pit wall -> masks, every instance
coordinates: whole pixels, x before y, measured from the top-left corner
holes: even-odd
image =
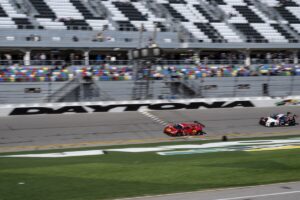
[[[43,115],[62,114],[76,114],[102,112],[109,112],[150,111],[168,110],[199,109],[228,108],[258,107],[266,107],[289,106],[300,106],[300,96],[289,96],[291,97],[279,98],[262,97],[236,98],[222,98],[200,99],[193,99],[189,100],[185,99],[179,100],[155,100],[133,101],[114,101],[92,102],[63,103],[54,103],[32,104],[12,104],[0,105],[0,117],[17,116]]]

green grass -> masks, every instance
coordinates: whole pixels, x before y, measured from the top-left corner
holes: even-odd
[[[292,150],[269,151],[259,152],[227,152],[187,155],[171,156],[161,156],[157,155],[153,152],[149,153],[125,153],[111,152],[107,155],[63,158],[0,158],[0,200],[42,200],[95,200],[158,194],[216,188],[253,185],[300,180],[300,149],[294,149]],[[157,146],[158,144],[146,145],[130,145],[133,146]],[[200,141],[195,143],[204,143]],[[21,182],[26,184],[19,184]]]

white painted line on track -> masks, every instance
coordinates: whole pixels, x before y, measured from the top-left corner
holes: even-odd
[[[267,186],[274,186],[284,184],[290,184],[299,183],[299,181],[294,181],[290,182],[278,183],[266,184],[258,185],[239,187],[226,188],[212,189],[195,191],[181,192],[165,194],[152,195],[148,195],[139,197],[119,198],[115,199],[118,200],[137,200],[141,199],[152,198],[167,197],[177,195],[186,195],[190,194],[197,193],[214,192],[219,192],[232,190],[241,189],[242,189],[261,188]],[[285,193],[292,193],[290,192],[296,193],[300,193],[300,191],[293,191],[289,192],[282,192]],[[227,198],[227,199],[224,200],[234,200],[234,199]],[[225,199],[211,199],[214,200],[223,200]],[[245,197],[238,197],[241,198],[247,198]],[[274,194],[276,193],[272,193]],[[273,196],[275,195],[271,195]]]
[[[152,114],[147,111],[142,111],[139,113],[141,113],[147,117],[150,118],[154,121],[165,126],[165,125],[169,124],[167,123],[156,116]]]
[[[243,196],[230,198],[214,199],[217,200],[233,200],[252,198],[261,197],[276,196],[289,194],[300,193],[300,191],[289,191],[291,192],[287,192],[273,193],[265,194],[257,195],[247,196]]]

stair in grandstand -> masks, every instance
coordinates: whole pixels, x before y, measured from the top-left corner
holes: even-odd
[[[44,18],[55,19],[57,18],[55,14],[46,3],[42,0],[29,0],[34,7],[37,11],[40,14],[34,17],[40,18]]]
[[[194,81],[190,80],[189,81],[177,79],[168,79],[164,81],[164,82],[166,86],[169,90],[169,95],[164,95],[170,98],[171,97],[188,98],[193,98],[200,97],[198,86]]]
[[[16,5],[15,5],[11,2],[7,0],[1,0],[0,3],[0,15],[1,19],[0,20],[0,24],[2,28],[6,27],[9,28],[28,29],[33,29],[34,27],[25,14],[22,14],[21,11],[19,11]]]
[[[0,5],[0,17],[8,17],[8,16],[2,7]]]
[[[86,84],[82,83],[80,87],[80,101],[98,101],[102,100],[100,96],[100,88],[93,82]]]
[[[187,97],[194,98],[198,96],[198,93],[196,85],[193,84],[191,80],[191,82],[185,81],[180,81],[179,90],[182,96]]]
[[[283,27],[278,24],[270,24],[270,25],[283,35],[290,43],[296,43],[300,41],[294,36],[286,30]]]
[[[212,41],[213,42],[226,42],[226,41],[222,35],[209,23],[194,23],[197,27],[198,28],[208,36]]]
[[[116,101],[121,100],[130,100],[132,97],[132,92],[131,94],[134,85],[134,81],[129,80],[127,81],[123,81],[122,83],[120,82],[116,84],[116,82],[114,81],[94,81],[94,82],[97,86],[99,88],[99,92],[100,96],[99,95],[100,100],[108,100],[112,101],[112,100]]]
[[[248,6],[233,6],[240,14],[246,18],[249,23],[264,23],[264,21],[251,10]]]
[[[80,12],[84,17],[86,19],[105,19],[102,17],[97,17],[93,16],[93,15],[87,8],[80,0],[70,0],[70,1]]]
[[[245,35],[247,39],[246,38],[246,42],[258,42],[256,43],[268,42],[261,34],[248,24],[237,23],[233,25],[239,30],[239,31]]]
[[[67,101],[72,102],[79,100],[77,97],[79,95],[74,95],[78,93],[77,90],[80,86],[79,82],[77,79],[73,79],[67,83],[62,87],[58,89],[54,92],[49,94],[43,101],[46,102],[63,102]]]
[[[161,80],[157,80],[153,82],[153,95],[154,99],[169,99],[177,93],[172,93],[171,87],[169,83],[169,82]]]
[[[167,8],[167,10],[172,17],[177,20],[183,22],[188,22],[188,20],[182,15],[178,12],[169,4],[163,3],[165,4],[161,4],[163,5],[166,10]]]
[[[296,35],[296,37],[297,35],[299,39],[300,35],[300,24],[285,24],[285,26],[286,26],[292,30]]]
[[[274,7],[282,17],[286,20],[291,24],[293,23],[298,24],[300,23],[300,20],[294,15],[285,8],[287,7],[282,7],[282,6],[280,7]]]
[[[131,21],[147,21],[146,17],[133,6],[130,2],[113,2],[113,3],[127,18]]]
[[[153,88],[152,84],[150,80],[138,80],[134,82],[134,86],[132,92],[132,100],[139,100],[152,99],[153,97]]]
[[[221,20],[213,18],[210,13],[207,13],[209,12],[200,6],[202,5],[192,5],[204,16],[206,16],[204,17],[210,21],[208,22],[220,22]]]

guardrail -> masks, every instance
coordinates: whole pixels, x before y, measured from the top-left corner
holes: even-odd
[[[153,64],[158,65],[197,65],[201,64],[214,65],[244,65],[246,60],[225,59],[211,60],[207,59],[203,59],[199,61],[195,61],[191,59],[187,59],[183,60],[161,60],[153,61]],[[67,64],[68,65],[85,66],[86,60],[72,60],[68,61],[62,60],[30,60],[30,66],[45,66],[43,65],[51,66],[55,66]],[[294,64],[294,60],[290,59],[261,59],[251,58],[251,65],[278,64]],[[94,66],[106,64],[113,65],[132,65],[132,60],[88,60],[89,65]],[[0,66],[8,66],[16,64],[21,65],[25,65],[24,60],[0,60]]]
[[[63,60],[30,60],[30,66],[46,66],[44,65],[51,66],[64,65],[66,62]],[[16,64],[21,66],[25,65],[25,61],[23,60],[0,60],[0,66],[11,66]],[[26,62],[28,62],[27,60]]]

